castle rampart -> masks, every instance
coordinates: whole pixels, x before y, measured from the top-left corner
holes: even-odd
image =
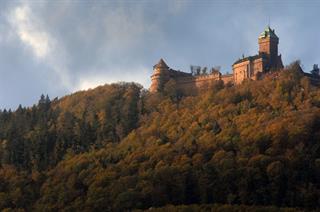
[[[215,70],[210,73],[206,74],[200,74],[194,75],[192,74],[174,70],[169,68],[162,58],[160,61],[154,67],[154,74],[151,76],[152,82],[150,89],[151,92],[156,92],[161,91],[170,80],[174,80],[178,90],[183,93],[188,94],[194,94],[202,90],[209,89],[212,85],[218,81],[222,81],[226,84],[229,83],[233,83],[233,74],[226,75],[222,75],[219,71]]]

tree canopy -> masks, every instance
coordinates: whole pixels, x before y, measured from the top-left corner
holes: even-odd
[[[84,91],[51,101],[48,97],[42,96],[38,104],[30,108],[19,107],[16,111],[0,111],[0,208],[45,211],[121,211],[162,207],[166,205],[199,205],[214,204],[249,205],[248,208],[256,206],[276,207],[285,207],[314,209],[320,206],[320,88],[315,85],[298,70],[297,65],[293,64],[285,69],[268,75],[259,81],[249,81],[237,86],[224,86],[220,84],[196,96],[177,96],[173,82],[167,85],[166,93],[151,94],[139,85],[132,83],[121,83],[102,86],[88,91]]]

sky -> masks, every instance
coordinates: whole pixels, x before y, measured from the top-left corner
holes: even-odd
[[[205,0],[128,0],[124,1],[108,0],[74,1],[60,0],[53,1],[27,0],[18,1],[12,0],[0,0],[0,109],[15,109],[18,105],[31,106],[37,102],[41,94],[48,94],[51,99],[63,96],[79,90],[84,90],[108,83],[124,81],[139,83],[148,89],[153,65],[163,58],[172,69],[190,72],[190,64],[205,67],[221,66],[221,73],[232,72],[231,64],[243,55],[247,56],[256,54],[258,50],[258,36],[269,23],[280,39],[279,50],[285,65],[299,59],[305,71],[310,71],[313,64],[320,63],[320,26],[319,22],[320,1],[312,0],[292,0],[288,1],[268,0],[227,0],[223,1]]]

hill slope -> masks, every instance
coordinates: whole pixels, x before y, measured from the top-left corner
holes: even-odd
[[[0,188],[0,208],[20,208],[44,211],[69,210],[85,210],[110,211],[163,206],[167,204],[209,204],[213,203],[257,205],[272,205],[286,207],[314,208],[319,206],[320,160],[320,89],[314,86],[298,71],[297,66],[293,65],[276,75],[271,75],[260,81],[248,82],[236,87],[217,86],[197,96],[177,98],[173,89],[165,95],[142,92],[140,86],[133,84],[108,85],[86,92],[82,92],[52,102],[42,99],[37,107],[26,109],[20,108],[15,113],[2,112],[0,118],[2,127],[0,131],[2,166],[0,178],[4,183]]]

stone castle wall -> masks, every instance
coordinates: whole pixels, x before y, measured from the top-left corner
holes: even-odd
[[[165,83],[169,82],[171,79],[175,81],[177,89],[178,90],[183,94],[196,94],[199,92],[204,91],[210,89],[213,85],[219,81],[223,81],[225,83],[223,84],[233,83],[233,75],[231,74],[225,75],[221,75],[221,73],[220,72],[216,72],[211,74],[206,74],[198,75],[194,76],[190,73],[181,72],[173,70],[170,70],[168,74],[169,77],[162,76],[162,80],[161,78],[153,78],[153,80],[150,91],[151,90],[155,90],[155,88],[163,88],[165,85]]]
[[[258,80],[260,74],[265,70],[265,66],[266,62],[264,58],[258,58],[254,60],[247,60],[237,64],[234,64],[233,66],[234,82],[235,84],[239,84],[246,79]]]

